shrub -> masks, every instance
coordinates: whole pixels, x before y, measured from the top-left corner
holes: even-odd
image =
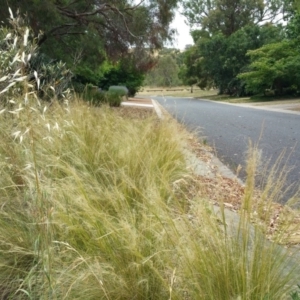
[[[106,95],[107,97],[107,101],[110,106],[115,107],[119,107],[121,105],[122,99],[123,91],[109,90]]]
[[[120,96],[123,97],[123,96],[128,97],[128,91],[127,87],[123,86],[110,86],[109,89],[109,91],[114,92]]]
[[[71,80],[73,76],[72,72],[67,68],[65,63],[61,62],[62,61],[57,62],[43,54],[37,52],[32,58],[29,65],[29,69],[32,79],[32,74],[36,71],[39,77],[40,86],[39,87],[39,96],[43,99],[48,101],[53,98],[62,99],[64,94],[67,89],[71,87]]]
[[[66,67],[64,63],[60,62],[56,62],[39,53],[33,34],[31,29],[26,26],[23,19],[19,16],[14,17],[11,11],[10,28],[0,27],[0,100],[3,104],[8,101],[13,97],[18,97],[24,94],[28,96],[29,94],[36,93],[40,97],[48,101],[54,98],[64,98],[70,82],[72,74]]]
[[[83,100],[88,101],[91,105],[95,106],[99,106],[102,104],[107,103],[108,99],[108,98],[105,91],[100,90],[98,87],[91,84],[87,84],[84,89],[82,94],[81,95],[83,99]]]

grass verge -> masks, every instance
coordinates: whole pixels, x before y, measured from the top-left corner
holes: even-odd
[[[17,109],[1,114],[0,151],[1,162],[0,169],[0,294],[2,299],[283,299],[288,297],[298,279],[297,274],[289,262],[291,257],[275,244],[266,242],[259,228],[250,225],[249,212],[254,187],[252,178],[256,162],[249,156],[249,179],[244,199],[244,212],[235,231],[226,225],[226,216],[221,205],[221,222],[203,195],[188,196],[193,177],[186,167],[181,149],[183,135],[179,134],[173,122],[159,121],[154,117],[142,115],[139,119],[129,117],[125,111],[106,107],[91,108],[79,102],[73,102],[68,108],[54,104],[49,108],[26,106],[21,111]]]

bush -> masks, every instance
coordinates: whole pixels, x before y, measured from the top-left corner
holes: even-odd
[[[40,86],[39,87],[39,96],[45,100],[49,100],[55,98],[62,99],[65,91],[71,86],[71,80],[73,76],[72,72],[67,68],[65,63],[61,62],[62,61],[57,62],[49,57],[41,53],[36,53],[32,58],[29,64],[29,70],[32,79],[32,74],[36,71],[39,77]]]
[[[91,84],[87,84],[82,94],[81,95],[83,99],[83,100],[87,101],[93,106],[99,106],[106,103],[110,105],[112,107],[119,107],[121,104],[123,97],[127,97],[128,91],[126,87],[122,86],[111,86],[108,91],[104,91],[99,88],[98,87]]]
[[[23,19],[19,16],[14,17],[11,12],[10,24],[11,28],[0,27],[0,100],[3,104],[13,97],[17,97],[24,94],[28,95],[34,93],[44,100],[53,100],[53,98],[64,98],[69,86],[72,74],[66,67],[64,63],[54,61],[44,55],[39,53],[31,29],[26,26]]]
[[[108,104],[112,107],[119,107],[121,105],[123,92],[119,90],[120,91],[113,90],[111,90],[107,92],[106,97],[107,95],[107,100]]]
[[[122,62],[114,66],[112,66],[103,73],[101,77],[100,75],[98,84],[102,89],[108,90],[110,86],[114,85],[117,86],[126,86],[128,90],[128,96],[133,97],[137,92],[142,85],[144,80],[144,73],[141,71],[135,69],[132,65],[134,62],[129,60],[126,64]]]
[[[87,84],[84,89],[83,93],[81,95],[83,99],[84,100],[90,102],[91,105],[95,106],[99,106],[102,104],[107,103],[107,96],[105,91],[103,91],[96,86],[95,86],[91,84]]]

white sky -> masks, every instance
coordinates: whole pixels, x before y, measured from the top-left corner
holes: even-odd
[[[167,44],[166,47],[172,47],[182,50],[184,50],[186,45],[190,44],[194,45],[193,40],[189,32],[190,31],[189,27],[185,24],[185,17],[182,16],[179,12],[180,8],[176,11],[174,20],[171,24],[171,28],[172,28],[176,29],[178,33],[175,37],[172,45]],[[140,0],[132,0],[134,4],[136,4],[140,3]]]
[[[185,17],[184,17],[177,11],[175,15],[175,18],[171,25],[171,27],[177,29],[178,33],[173,43],[174,44],[172,47],[183,50],[187,44],[192,44],[193,46],[193,40],[189,32],[191,30],[190,29],[185,23]]]

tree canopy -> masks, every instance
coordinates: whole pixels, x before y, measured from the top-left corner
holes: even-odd
[[[198,86],[202,88],[209,87],[213,85],[218,88],[220,93],[228,93],[232,95],[241,95],[247,93],[261,92],[267,88],[275,88],[282,93],[284,88],[290,85],[295,86],[295,80],[291,80],[292,65],[298,66],[298,59],[292,59],[292,55],[296,55],[299,44],[300,21],[297,17],[297,1],[291,0],[280,1],[276,0],[195,0],[183,0],[184,13],[191,27],[198,26],[196,30],[191,30],[195,45],[185,53],[185,66],[181,72],[184,81],[197,82]],[[267,75],[267,70],[276,69],[271,77]],[[287,26],[279,22],[281,17],[286,20]],[[259,80],[257,76],[265,83],[260,85],[256,84]],[[276,48],[280,55],[275,56]],[[287,39],[295,41],[286,43]],[[267,62],[263,65],[262,61]]]
[[[0,21],[7,22],[9,6],[14,13],[19,9],[21,14],[26,14],[29,24],[38,40],[41,51],[53,58],[65,60],[69,65],[76,64],[80,61],[92,68],[97,66],[107,58],[117,60],[127,55],[130,49],[135,49],[134,53],[139,58],[145,56],[144,47],[150,50],[162,47],[164,41],[171,38],[174,32],[169,25],[173,18],[175,9],[177,5],[177,0],[156,1],[152,0],[142,0],[138,2],[131,0],[55,0],[24,0],[20,1],[14,0],[0,0],[1,9],[0,14]],[[137,59],[140,63],[139,67],[146,68],[146,60]]]
[[[168,87],[182,84],[178,76],[179,70],[180,65],[182,64],[181,60],[181,56],[180,50],[167,48],[164,48],[158,52],[157,61],[154,67],[147,74],[145,78],[145,85],[154,86],[163,86]]]
[[[241,28],[247,25],[254,25],[264,21],[265,22],[270,22],[277,16],[282,9],[283,3],[281,0],[269,0],[267,1],[259,0],[185,0],[183,2],[183,14],[187,19],[190,26],[200,27],[211,34],[220,32],[226,36],[229,36]]]
[[[238,75],[239,78],[245,82],[246,88],[250,93],[266,93],[266,91],[271,91],[274,95],[293,94],[299,93],[300,89],[300,78],[299,74],[300,66],[300,57],[299,53],[300,47],[300,14],[295,14],[291,19],[286,28],[286,35],[284,39],[275,43],[269,43],[264,45],[260,48],[248,52],[247,54],[250,58],[251,62],[246,71]]]

